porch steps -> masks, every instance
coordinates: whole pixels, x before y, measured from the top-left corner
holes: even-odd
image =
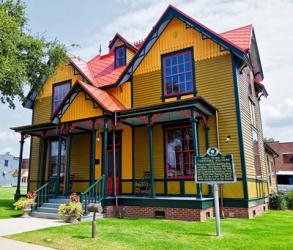
[[[58,208],[60,204],[65,203],[69,201],[69,197],[67,197],[61,196],[63,197],[58,197],[49,199],[47,203],[44,203],[41,207],[37,208],[37,210],[32,212],[31,215],[33,217],[42,218],[53,219],[57,220],[60,219],[60,215],[58,213]],[[90,215],[83,216],[82,219],[83,220],[91,219],[92,218],[92,214],[88,214]],[[101,218],[104,216],[101,214],[97,214],[96,216],[97,218]]]

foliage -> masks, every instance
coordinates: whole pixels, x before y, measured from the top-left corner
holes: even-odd
[[[26,194],[26,198],[35,200],[37,196],[35,192],[29,192]]]
[[[70,201],[75,202],[79,202],[80,200],[80,196],[76,193],[72,193],[70,196]]]
[[[286,202],[285,195],[283,193],[279,192],[277,193],[273,193],[270,197],[270,207],[271,209],[284,210],[286,207]]]
[[[79,219],[82,215],[83,214],[82,205],[80,202],[73,202],[71,201],[60,205],[58,209],[58,213],[63,217],[66,215],[74,216],[75,217]]]
[[[14,203],[15,209],[19,209],[20,210],[28,206],[36,205],[35,204],[35,203],[34,199],[29,199],[25,197],[21,197],[18,201]]]
[[[8,236],[10,238],[53,248],[66,249],[129,249],[135,250],[136,249],[169,249],[238,249],[292,249],[293,241],[293,229],[292,225],[293,217],[293,211],[268,211],[267,213],[252,220],[235,218],[226,218],[221,221],[221,227],[223,236],[219,238],[215,238],[215,220],[211,219],[205,222],[192,222],[171,220],[147,219],[127,219],[107,218],[96,220],[97,234],[97,240],[91,240],[91,221],[51,228],[49,228]]]
[[[15,107],[14,101],[16,97],[22,100],[24,99],[24,86],[27,85],[39,93],[41,91],[44,80],[52,76],[56,70],[59,64],[68,60],[65,50],[65,46],[61,44],[56,40],[48,41],[43,36],[35,36],[31,34],[27,27],[27,19],[25,15],[25,4],[20,0],[15,1],[11,0],[0,0],[0,71],[0,99],[2,103],[7,103],[11,109]]]
[[[293,210],[293,191],[286,193],[285,197],[287,204],[287,208]]]

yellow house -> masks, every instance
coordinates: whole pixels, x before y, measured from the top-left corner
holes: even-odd
[[[53,197],[66,197],[72,192],[80,192],[85,211],[88,203],[102,201],[107,216],[113,216],[119,212],[128,217],[162,217],[174,219],[204,220],[213,214],[213,191],[211,186],[197,184],[194,180],[194,156],[204,155],[208,147],[217,147],[225,154],[233,154],[237,178],[237,182],[232,184],[224,184],[221,189],[222,212],[227,216],[252,218],[267,209],[269,190],[259,103],[260,97],[267,94],[263,83],[263,74],[253,26],[249,25],[220,34],[215,32],[183,13],[173,6],[169,6],[141,44],[131,44],[117,32],[109,44],[109,54],[96,56],[87,62],[69,53],[70,63],[66,65],[60,65],[54,77],[45,81],[42,93],[38,94],[32,90],[27,97],[24,106],[33,110],[32,125],[12,128],[21,134],[21,153],[24,140],[29,135],[32,139],[30,157],[29,180],[28,190],[38,192],[38,207],[41,207]]]

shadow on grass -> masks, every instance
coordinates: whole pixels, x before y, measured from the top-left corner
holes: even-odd
[[[9,213],[8,214],[7,218],[14,218],[18,217],[22,215],[19,211],[16,211],[13,205],[14,201],[15,200],[9,199],[1,199],[0,202],[0,211],[7,213],[5,212]],[[7,216],[3,217],[6,218],[6,217]]]

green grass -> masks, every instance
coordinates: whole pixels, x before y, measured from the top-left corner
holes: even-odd
[[[293,211],[270,211],[264,215],[251,220],[245,219],[226,219],[222,220],[222,229],[223,235],[219,240],[214,236],[215,230],[214,219],[204,222],[193,222],[175,221],[151,219],[117,219],[113,218],[97,220],[97,239],[91,239],[91,223],[87,222],[40,230],[9,236],[9,238],[60,249],[163,249],[269,249],[292,249],[293,243]]]
[[[23,213],[22,212],[14,209],[13,202],[14,204],[14,196],[16,188],[17,187],[0,187],[0,219],[11,218],[19,216]],[[27,191],[24,189],[20,190],[25,193]]]

